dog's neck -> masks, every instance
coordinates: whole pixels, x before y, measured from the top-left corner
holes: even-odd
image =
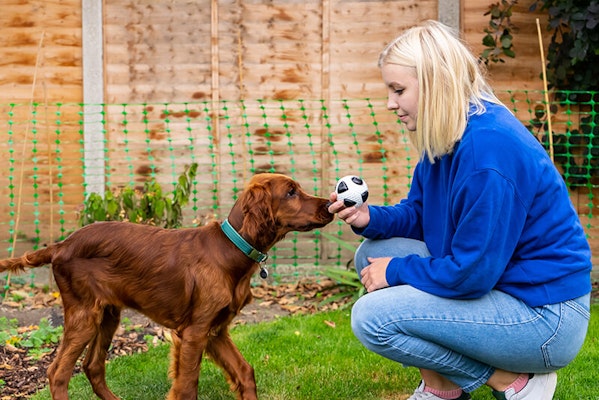
[[[269,248],[258,250],[255,244],[250,244],[247,238],[244,238],[240,232],[243,224],[243,218],[238,215],[233,209],[228,218],[220,225],[223,232],[236,247],[256,263],[260,263],[260,277],[265,280],[269,275],[264,263],[268,257],[266,253]]]
[[[255,248],[243,238],[226,218],[221,224],[221,228],[224,233],[236,246],[240,250],[250,258],[255,261],[259,263],[265,262],[268,257],[268,255],[261,252]]]

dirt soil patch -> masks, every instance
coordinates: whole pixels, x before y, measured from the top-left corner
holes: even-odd
[[[318,281],[307,279],[297,283],[270,285],[266,283],[252,288],[255,300],[244,308],[234,321],[232,325],[259,323],[294,314],[305,314],[334,309],[344,306],[346,302],[330,302],[324,301],[340,292],[334,283],[327,279]],[[0,346],[0,400],[15,400],[26,399],[39,390],[47,385],[46,370],[55,357],[57,345],[47,346],[43,349],[46,353],[40,357],[33,353],[22,348],[3,343]],[[47,319],[53,327],[62,325],[63,319],[58,293],[45,293],[38,288],[11,287],[10,294],[0,305],[0,317],[18,320],[19,332],[38,329],[38,325],[42,319]],[[124,310],[120,328],[115,335],[108,357],[110,359],[121,356],[147,351],[149,341],[156,343],[164,341],[168,331],[141,314],[131,310]],[[81,372],[80,366],[76,365],[75,373]],[[15,297],[21,299],[17,301],[8,300]]]

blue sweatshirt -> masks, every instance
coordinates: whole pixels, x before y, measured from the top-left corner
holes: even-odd
[[[428,258],[413,256],[392,259],[385,275],[390,286],[407,284],[429,293],[448,298],[469,299],[481,297],[493,289],[505,292],[534,307],[561,302],[584,295],[591,291],[590,272],[592,268],[590,249],[578,216],[572,205],[566,185],[543,148],[533,135],[503,106],[486,103],[487,111],[480,115],[470,115],[465,133],[453,152],[431,163],[427,157],[422,157],[415,169],[411,188],[406,199],[393,206],[369,206],[370,218],[369,226],[354,231],[370,239],[406,237],[425,241],[432,256]]]

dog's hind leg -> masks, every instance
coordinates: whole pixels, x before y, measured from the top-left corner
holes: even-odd
[[[119,325],[121,310],[113,306],[106,306],[103,310],[101,322],[98,327],[97,334],[89,345],[86,357],[83,363],[83,368],[87,377],[91,384],[94,392],[98,397],[104,400],[111,400],[118,399],[109,389],[106,382],[106,375],[105,366],[107,354],[114,334]]]
[[[49,381],[50,389],[53,400],[64,400],[68,399],[68,385],[75,365],[77,360],[89,342],[93,339],[96,334],[96,329],[93,320],[88,309],[84,307],[70,307],[65,305],[70,303],[63,296],[63,303],[65,307],[64,333],[56,357],[48,369],[47,374]]]
[[[230,337],[228,329],[223,329],[218,335],[210,338],[206,351],[209,357],[227,373],[230,382],[232,391],[238,391],[238,398],[241,400],[256,400],[257,396],[256,385],[253,367],[248,363],[233,342]]]

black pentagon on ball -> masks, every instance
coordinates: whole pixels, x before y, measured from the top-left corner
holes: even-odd
[[[362,185],[363,184],[363,180],[360,178],[356,176],[353,176],[351,179],[354,183],[358,185]]]
[[[345,207],[351,207],[357,204],[356,203],[354,200],[347,199],[345,199],[343,200]]]
[[[338,193],[342,193],[348,190],[349,189],[346,183],[342,181],[338,184],[337,191]]]
[[[369,193],[370,192],[366,191],[362,193],[361,198],[362,196],[362,201],[365,202],[367,201],[369,194]]]

